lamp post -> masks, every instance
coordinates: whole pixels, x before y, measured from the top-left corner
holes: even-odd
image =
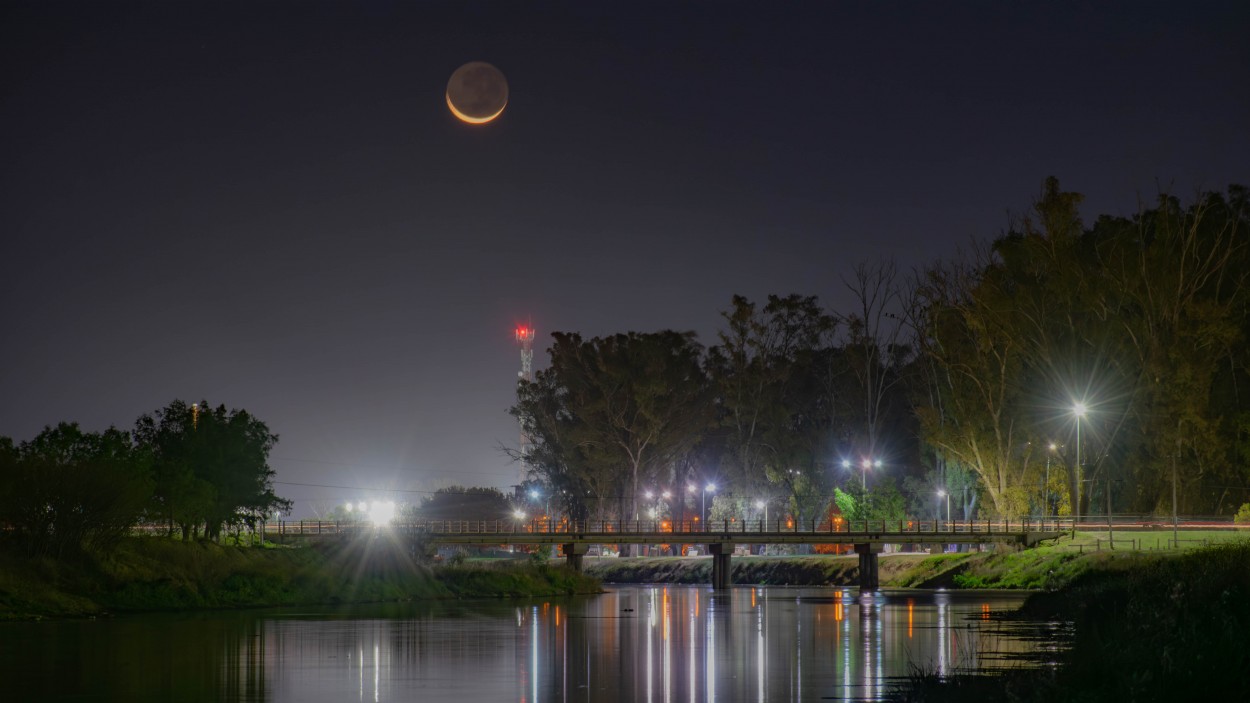
[[[545,502],[544,517],[549,523],[551,518],[549,509],[550,501],[550,495],[547,495]],[[540,500],[544,496],[537,490],[531,490],[529,494],[531,498],[536,501]]]
[[[946,517],[947,529],[950,530],[950,497],[948,492],[943,489],[940,489],[936,492],[939,499],[945,498],[946,504]]]
[[[708,492],[712,492],[714,494],[716,490],[716,485],[712,483],[708,483],[704,488],[702,496],[701,519],[704,526],[704,531],[706,531],[707,518],[706,507],[706,496]]]
[[[1076,466],[1075,471],[1076,479],[1075,504],[1073,507],[1073,512],[1074,518],[1072,535],[1074,540],[1077,526],[1079,521],[1081,476],[1081,444],[1080,439],[1081,419],[1085,416],[1087,409],[1086,405],[1082,402],[1078,402],[1073,405],[1072,409],[1076,419]]]
[[[1056,443],[1050,441],[1048,448],[1045,476],[1043,489],[1044,509],[1044,516],[1049,516],[1051,509],[1049,499],[1049,474],[1051,458],[1057,447]]]
[[[767,501],[761,500],[757,500],[756,505],[757,509],[761,509],[763,512],[763,524],[766,528],[768,521],[768,505]]]

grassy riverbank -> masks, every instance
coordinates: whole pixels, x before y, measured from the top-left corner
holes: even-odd
[[[1033,596],[1021,614],[1033,618],[1062,618],[1075,622],[1075,640],[1056,670],[1012,672],[1002,677],[956,677],[943,681],[934,676],[921,676],[899,696],[903,701],[924,702],[995,700],[1029,703],[1047,701],[1135,701],[1250,700],[1250,650],[1245,639],[1250,622],[1250,544],[1238,542],[1189,551],[1169,557],[1146,554],[1107,561],[1097,568],[1087,568],[1062,589]]]
[[[117,612],[390,601],[441,598],[520,597],[599,592],[598,581],[563,568],[526,562],[429,566],[414,563],[397,545],[378,539],[335,545],[292,548],[236,548],[207,543],[185,543],[156,538],[138,538],[125,541],[114,551],[105,556],[87,556],[71,562],[28,558],[0,552],[0,619],[91,616]]]
[[[1066,537],[1055,543],[1031,549],[939,554],[908,553],[880,554],[879,577],[882,588],[973,588],[1051,590],[1062,588],[1089,571],[1125,570],[1145,566],[1160,560],[1173,559],[1200,549],[1203,541],[1228,540],[1228,544],[1250,545],[1245,536],[1232,533],[1214,533],[1184,542],[1181,549],[1154,549],[1155,535],[1147,532],[1148,540],[1139,540],[1142,550],[1127,549],[1117,533],[1117,550],[1108,549],[1105,534],[1079,532],[1075,540]],[[745,585],[853,586],[858,584],[858,556],[848,555],[764,556],[733,557],[732,564],[734,583]],[[643,557],[635,558],[587,558],[586,572],[607,583],[657,583],[708,584],[711,578],[710,557]]]

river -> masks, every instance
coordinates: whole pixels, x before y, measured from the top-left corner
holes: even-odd
[[[993,614],[1017,609],[1026,595],[1012,592],[884,591],[860,596],[855,589],[740,586],[723,593],[692,586],[617,586],[598,596],[509,601],[430,602],[331,608],[276,609],[126,616],[108,619],[0,624],[0,699],[19,701],[127,701],[366,702],[585,701],[608,702],[877,700],[913,671],[986,671],[1005,666],[1045,665],[1064,625],[1004,623]]]

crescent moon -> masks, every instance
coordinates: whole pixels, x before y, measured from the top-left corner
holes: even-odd
[[[482,124],[487,123],[495,119],[503,112],[506,107],[507,103],[496,112],[488,116],[482,117],[474,117],[466,114],[457,109],[451,98],[450,93],[445,93],[445,98],[448,106],[453,115],[464,122],[472,124]]]
[[[479,125],[493,121],[504,111],[508,102],[508,87],[506,77],[493,65],[480,61],[472,61],[457,68],[452,74],[447,84],[445,96],[449,110],[457,119],[468,124]]]

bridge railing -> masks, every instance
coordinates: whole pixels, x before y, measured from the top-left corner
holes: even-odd
[[[941,521],[925,520],[797,520],[752,521],[728,520],[702,522],[698,521],[642,520],[612,521],[495,520],[491,521],[427,520],[392,523],[389,528],[401,532],[468,535],[479,534],[515,535],[520,534],[594,534],[610,537],[613,533],[667,535],[688,538],[711,534],[758,534],[762,535],[823,533],[888,534],[970,534],[1015,533],[1033,531],[1060,531],[1071,529],[1071,519],[1045,518],[1025,518],[1012,520]],[[273,521],[265,524],[264,532],[271,535],[348,535],[369,533],[377,528],[371,523],[358,521]]]

